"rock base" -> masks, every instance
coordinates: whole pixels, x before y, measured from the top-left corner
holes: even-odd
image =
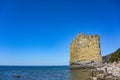
[[[101,67],[101,63],[98,61],[82,61],[78,62],[71,62],[70,67],[72,69],[81,69],[90,68],[94,68]],[[94,65],[94,66],[93,67],[93,65]]]

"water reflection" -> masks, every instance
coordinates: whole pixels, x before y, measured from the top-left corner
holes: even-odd
[[[70,80],[89,80],[90,76],[91,76],[90,70],[70,70]]]

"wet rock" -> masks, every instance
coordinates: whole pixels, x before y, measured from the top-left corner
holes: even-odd
[[[16,75],[16,78],[21,78],[21,76],[20,75]]]

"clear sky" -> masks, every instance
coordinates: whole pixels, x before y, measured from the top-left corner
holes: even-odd
[[[98,34],[100,35],[101,45],[101,54],[104,55],[108,54],[115,51],[116,49],[120,47],[120,0],[0,0],[0,65],[69,65],[70,44],[75,36],[80,32],[84,33],[85,34]]]

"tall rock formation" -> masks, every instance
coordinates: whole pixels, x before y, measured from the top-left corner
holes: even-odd
[[[100,43],[99,36],[97,35],[85,35],[81,33],[79,33],[74,39],[72,42],[70,50],[70,67],[71,69],[78,68],[91,68],[98,67],[102,65],[102,58],[100,48]]]

